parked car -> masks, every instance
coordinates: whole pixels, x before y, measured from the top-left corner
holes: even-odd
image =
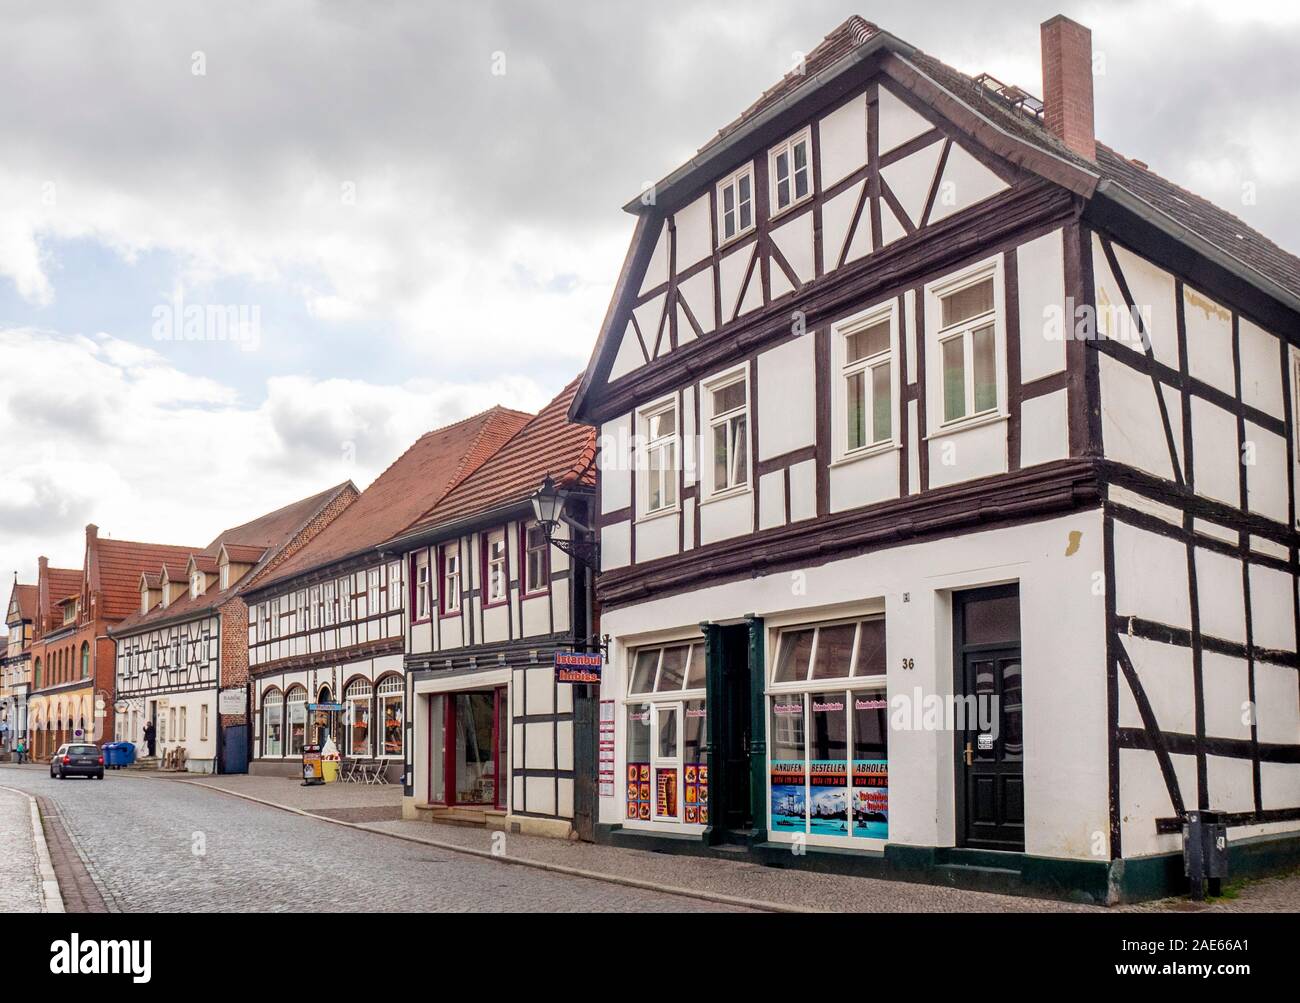
[[[94,745],[81,743],[70,743],[61,745],[51,760],[50,773],[51,778],[62,779],[72,776],[83,776],[100,780],[104,780],[104,757],[100,749]]]

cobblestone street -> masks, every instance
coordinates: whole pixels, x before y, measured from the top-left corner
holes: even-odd
[[[110,910],[127,912],[406,911],[701,911],[727,908],[713,903],[540,871],[430,848],[259,805],[187,784],[110,774],[104,782],[51,779],[43,768],[2,767],[0,784],[39,795],[54,807]],[[9,875],[25,838],[30,846],[26,799],[0,790],[0,860],[7,861],[0,876],[3,887],[36,887]]]

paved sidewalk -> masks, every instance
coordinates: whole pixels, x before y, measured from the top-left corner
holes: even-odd
[[[43,912],[36,848],[33,838],[30,801],[26,795],[0,788],[0,914]]]
[[[335,783],[306,787],[299,779],[246,774],[222,776],[176,773],[122,771],[121,775],[189,782],[233,791],[253,798],[331,818],[351,822],[374,822],[401,819],[402,788],[396,784],[378,785]]]

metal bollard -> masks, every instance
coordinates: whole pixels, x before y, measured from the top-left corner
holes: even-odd
[[[1221,894],[1223,878],[1228,877],[1228,851],[1227,826],[1220,821],[1220,813],[1208,811],[1188,811],[1183,828],[1184,852],[1184,871],[1188,879],[1190,897],[1195,901],[1201,901],[1205,898],[1207,880],[1210,896],[1217,896]]]

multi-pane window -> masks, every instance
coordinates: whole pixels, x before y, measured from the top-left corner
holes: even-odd
[[[844,409],[845,451],[850,452],[892,440],[893,432],[891,318],[887,315],[869,320],[842,332],[843,365],[842,370]]]
[[[544,529],[537,523],[528,523],[524,530],[524,542],[525,560],[524,564],[525,582],[525,593],[545,592],[549,585],[547,578],[548,566],[548,545]]]
[[[190,593],[192,598],[196,598],[203,593],[203,580],[202,573],[196,570],[191,577],[190,586]]]
[[[219,572],[219,589],[224,591],[230,587],[230,567],[228,563],[220,565]]]
[[[391,612],[401,609],[401,564],[396,562],[390,562],[387,566],[387,610]]]
[[[484,561],[486,600],[489,604],[502,602],[506,599],[508,578],[505,533],[504,529],[486,533],[484,544],[485,550]]]
[[[380,612],[380,600],[381,584],[380,579],[381,571],[378,567],[367,570],[367,615],[372,616]]]
[[[352,595],[352,579],[350,578],[339,579],[337,585],[338,622],[343,623],[355,619],[355,602]]]
[[[994,281],[993,275],[988,275],[939,296],[940,318],[939,343],[942,373],[943,421],[947,423],[994,411],[997,407],[997,378]]]
[[[705,388],[710,400],[710,438],[712,454],[712,492],[717,493],[748,484],[748,437],[747,382],[743,374]]]
[[[811,192],[811,178],[810,137],[808,129],[771,150],[769,154],[769,171],[772,187],[772,205],[776,213],[806,198]]]
[[[318,628],[322,625],[321,590],[320,586],[313,586],[309,591],[310,613],[310,626],[314,629]]]
[[[647,514],[676,508],[678,502],[679,448],[678,410],[675,401],[655,407],[642,415],[643,433],[645,440],[645,477],[646,483],[645,510]]]
[[[720,240],[724,242],[751,229],[754,223],[752,165],[747,165],[717,185],[717,198],[719,221]]]
[[[440,548],[441,576],[442,581],[441,608],[443,613],[453,613],[459,611],[461,599],[461,577],[460,554],[455,544]]]
[[[416,620],[423,620],[429,618],[429,598],[430,580],[429,555],[427,550],[414,554],[414,616]]]

